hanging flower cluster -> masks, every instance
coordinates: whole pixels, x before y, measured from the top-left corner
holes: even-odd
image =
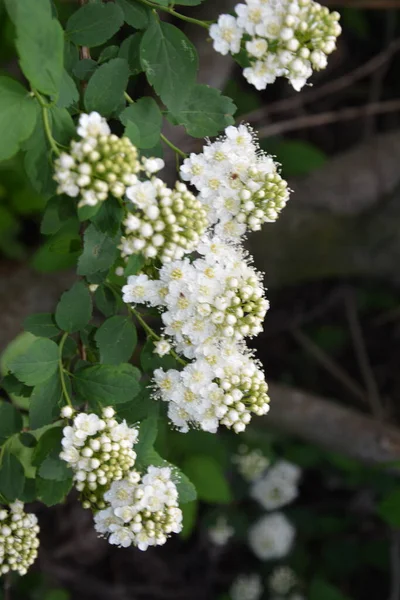
[[[102,410],[102,418],[94,414],[79,413],[73,420],[72,425],[64,428],[63,433],[61,458],[73,469],[75,486],[81,492],[84,508],[101,508],[105,506],[103,498],[104,493],[114,481],[118,481],[122,479],[128,474],[135,464],[136,454],[133,448],[138,439],[138,430],[127,425],[124,420],[121,424],[114,418],[115,412],[113,408],[107,407]],[[71,417],[72,410],[67,406],[62,416]]]
[[[297,465],[281,460],[274,464],[266,473],[253,483],[249,494],[263,507],[268,510],[274,510],[282,507],[293,501],[298,495],[298,484],[301,474],[301,470]]]
[[[157,257],[164,263],[179,259],[195,249],[208,224],[206,211],[201,202],[187,188],[183,183],[177,182],[173,191],[161,179],[154,177],[146,181],[138,181],[126,190],[128,212],[123,223],[125,236],[121,239],[120,249],[123,258],[133,254],[141,253],[147,258],[153,258]]]
[[[286,77],[296,91],[300,91],[315,70],[321,70],[327,67],[327,56],[335,50],[337,37],[342,33],[339,23],[340,15],[312,0],[246,0],[235,7],[236,17],[224,14],[219,17],[218,22],[210,26],[210,35],[213,40],[215,50],[222,54],[238,54],[243,46],[246,52],[250,65],[244,69],[243,73],[246,79],[259,90],[265,89],[268,84],[274,83],[277,77]]]
[[[225,135],[204,147],[202,154],[192,154],[183,163],[181,170],[181,177],[192,184],[200,193],[199,197],[208,210],[210,221],[216,225],[215,230],[217,234],[225,238],[236,239],[244,234],[249,230],[254,231],[259,230],[264,223],[276,221],[281,211],[289,199],[289,192],[286,181],[280,176],[277,165],[272,158],[261,151],[256,136],[249,126],[241,124],[238,128],[231,126],[225,130]]]
[[[22,502],[16,501],[6,508],[0,508],[0,576],[5,575],[11,571],[15,571],[22,576],[26,574],[29,568],[37,558],[39,543],[38,535],[39,529],[37,517],[33,514],[29,514],[24,511],[24,506]]]
[[[252,550],[257,557],[262,560],[268,560],[282,558],[290,551],[295,537],[295,529],[283,513],[276,512],[264,516],[251,526],[248,537],[249,545]]]
[[[172,533],[179,533],[182,529],[182,512],[178,505],[178,492],[175,484],[172,480],[172,472],[170,467],[161,468],[150,466],[142,478],[138,472],[132,471],[123,481],[114,481],[104,498],[108,505],[105,509],[98,512],[95,516],[95,528],[98,533],[107,537],[110,544],[125,547],[133,545],[144,551],[150,546],[164,545]]]

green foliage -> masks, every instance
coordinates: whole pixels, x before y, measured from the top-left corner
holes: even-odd
[[[129,106],[119,115],[122,122],[126,127],[126,133],[133,143],[139,148],[151,148],[156,145],[160,138],[162,123],[162,115],[154,99],[149,97],[143,97],[133,104]],[[137,135],[130,135],[129,125],[133,123],[136,127]]]
[[[195,82],[198,65],[197,53],[192,43],[177,27],[153,18],[149,27],[144,34],[140,46],[140,60],[148,80],[170,111],[176,112],[181,108],[188,93]]]
[[[90,403],[97,402],[105,406],[112,406],[132,400],[140,391],[139,379],[140,375],[138,369],[129,364],[113,365],[94,365],[81,369],[74,374],[74,385],[79,396]]]
[[[128,62],[122,58],[115,58],[98,67],[90,79],[86,91],[84,101],[87,112],[93,111],[97,111],[107,118],[120,109],[123,104],[125,90],[127,85],[130,72]]]
[[[231,502],[233,498],[229,485],[225,477],[220,463],[210,456],[200,455],[193,454],[186,459],[183,465],[183,470],[194,483],[199,499],[208,502],[218,504],[225,504]]]
[[[84,250],[78,261],[78,274],[88,276],[108,270],[113,264],[117,257],[117,247],[119,240],[119,235],[111,236],[98,230],[95,225],[91,224],[86,230],[84,236]]]
[[[10,502],[11,502],[17,499],[21,496],[25,479],[23,466],[16,456],[13,455],[7,447],[3,447],[0,463],[0,494]]]
[[[62,403],[63,395],[59,373],[55,372],[49,379],[35,386],[30,398],[29,409],[29,422],[31,429],[35,430],[50,424],[59,416]]]
[[[188,134],[192,136],[201,138],[209,136],[214,136],[229,125],[234,123],[233,115],[237,108],[230,98],[221,95],[220,91],[205,85],[195,85],[191,89],[183,104],[178,110],[171,110],[171,117],[176,124],[184,125]]]
[[[392,527],[396,528],[400,527],[400,489],[398,488],[390,492],[380,503],[378,507],[378,512],[381,518]]]
[[[2,443],[6,440],[11,436],[17,433],[21,430],[22,426],[22,420],[21,413],[11,404],[4,402],[0,402],[0,443]]]
[[[60,334],[60,329],[55,325],[54,315],[50,313],[41,313],[28,316],[25,320],[23,326],[25,331],[27,331],[38,337],[42,337],[51,338],[55,337]]]
[[[63,330],[72,333],[81,330],[87,325],[91,318],[92,312],[92,300],[88,288],[82,281],[78,281],[73,285],[71,289],[65,292],[62,296],[60,301],[57,306],[55,314],[55,319],[58,326]]]
[[[50,378],[54,373],[58,366],[58,347],[56,343],[48,339],[36,339],[29,347],[25,353],[18,356],[8,364],[9,368],[19,380],[27,385],[33,386],[43,382]]]
[[[112,316],[104,322],[95,334],[95,339],[100,352],[100,359],[102,363],[117,365],[121,363],[129,361],[137,344],[137,337],[136,328],[129,317],[116,316]]]
[[[117,5],[122,9],[124,17],[125,22],[136,29],[143,29],[147,28],[149,21],[150,10],[145,6],[138,3],[135,3],[130,0],[116,0]]]
[[[0,77],[0,136],[1,140],[0,151],[0,161],[11,157],[18,152],[21,144],[24,141],[30,136],[34,128],[37,116],[37,106],[33,99],[29,97],[25,89],[17,82],[7,77]]]
[[[124,15],[120,7],[115,3],[99,4],[88,3],[82,6],[75,12],[71,16],[67,23],[66,30],[66,34],[69,39],[76,44],[91,47],[99,46],[106,42],[119,30],[123,23]]]
[[[309,600],[321,600],[322,598],[325,600],[351,600],[349,597],[341,593],[340,590],[321,579],[316,579],[312,582],[309,594]]]

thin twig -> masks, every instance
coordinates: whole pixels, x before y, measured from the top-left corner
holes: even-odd
[[[80,54],[80,59],[91,59],[90,49],[86,46],[81,46],[79,50]],[[88,0],[78,0],[80,6],[84,6],[86,4]]]
[[[384,413],[382,402],[380,395],[378,386],[373,373],[368,354],[357,310],[356,301],[353,290],[348,290],[348,293],[344,295],[344,301],[346,313],[353,344],[361,374],[363,378],[367,392],[367,396],[371,409],[372,413],[379,421],[383,421]]]
[[[291,97],[272,103],[267,106],[252,111],[240,117],[241,120],[255,123],[262,120],[268,115],[272,113],[279,113],[292,110],[338,92],[351,86],[357,81],[366,77],[378,70],[390,60],[394,54],[400,50],[400,39],[396,39],[384,50],[365,63],[359,66],[352,71],[338,78],[334,78],[323,85],[306,90],[301,94],[297,94]]]
[[[388,600],[400,600],[400,532],[397,530],[393,530],[391,534],[391,547],[390,551],[391,567],[391,583],[390,594]]]
[[[381,114],[393,112],[400,112],[400,100],[396,99],[376,104],[370,104],[359,107],[353,107],[335,111],[326,112],[314,115],[308,115],[279,122],[272,125],[267,125],[259,130],[259,135],[260,139],[275,136],[286,132],[320,126],[332,123],[357,119],[373,114]]]
[[[316,344],[307,336],[299,330],[293,330],[292,334],[295,340],[312,356],[316,359],[319,364],[352,393],[356,397],[365,401],[365,392],[356,381],[355,381],[334,361]]]

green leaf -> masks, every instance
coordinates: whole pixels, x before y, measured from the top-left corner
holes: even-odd
[[[98,230],[103,233],[107,233],[112,236],[118,234],[120,230],[120,226],[124,213],[123,209],[116,198],[109,198],[107,201],[102,203],[99,210],[91,219]]]
[[[143,255],[139,254],[134,254],[129,257],[124,271],[124,275],[127,276],[134,275],[138,274],[144,265],[146,261]]]
[[[42,234],[49,235],[57,233],[64,225],[69,224],[74,225],[73,229],[77,231],[78,225],[74,207],[69,198],[56,196],[58,197],[49,200],[46,206],[43,217],[40,230]]]
[[[28,139],[34,129],[37,117],[37,105],[35,101],[21,85],[21,84],[7,77],[0,76],[0,161],[8,159],[18,152],[20,145],[24,140]]]
[[[6,498],[7,500],[11,502],[19,498],[23,491],[25,479],[24,469],[21,463],[6,447],[3,452],[2,459],[0,465],[0,494]]]
[[[171,355],[166,355],[161,357],[154,353],[154,342],[149,338],[146,342],[141,353],[140,360],[143,371],[147,373],[150,373],[159,368],[163,368],[164,370],[175,369],[179,367],[177,362]]]
[[[137,336],[136,329],[130,318],[116,315],[111,317],[105,321],[97,331],[95,335],[95,339],[100,352],[101,363],[117,365],[124,362],[129,362],[137,343]]]
[[[24,165],[26,173],[34,189],[46,198],[48,198],[54,194],[56,189],[56,184],[53,178],[53,167],[51,163],[50,147],[45,134],[42,117],[37,118],[36,125],[29,139],[23,146],[26,151],[24,159]]]
[[[84,5],[71,15],[67,23],[66,28],[66,34],[71,41],[78,45],[92,47],[101,45],[107,41],[119,30],[123,23],[124,17],[123,13],[120,7],[113,3],[101,4],[96,4],[90,3]]]
[[[115,261],[118,253],[117,246],[119,242],[118,234],[112,237],[107,234],[100,231],[92,223],[86,230],[84,236],[84,250],[78,261],[78,267],[77,271],[78,275],[90,275],[110,268]]]
[[[99,285],[95,292],[94,297],[95,304],[98,309],[105,317],[109,317],[117,313],[119,308],[117,299],[115,295],[111,289],[105,285]]]
[[[125,109],[120,115],[121,122],[126,126],[133,122],[139,130],[139,138],[136,142],[136,146],[140,148],[151,148],[156,145],[160,138],[162,123],[162,114],[157,104],[153,98],[149,97],[143,97]]]
[[[32,458],[32,465],[39,467],[48,456],[57,448],[61,451],[61,442],[63,435],[63,427],[56,425],[47,429],[40,437],[37,445],[33,453]]]
[[[45,7],[42,1],[40,6],[38,2],[33,3],[29,0],[14,0],[16,10],[10,15],[15,23],[17,36],[16,45],[20,60],[21,69],[33,88],[47,95],[57,97],[61,80],[63,68],[64,38],[63,30],[60,24],[47,10],[48,2]]]
[[[326,163],[327,159],[326,154],[313,144],[299,140],[285,140],[272,147],[272,154],[276,155],[277,161],[281,163],[284,176],[288,177],[305,175],[316,169],[321,167]],[[268,142],[262,145],[268,149]]]
[[[119,53],[119,57],[124,59],[128,62],[131,74],[136,75],[144,71],[140,62],[140,46],[143,35],[142,31],[141,33],[137,32],[124,40],[120,47]]]
[[[97,68],[97,62],[91,59],[84,59],[79,61],[74,65],[73,70],[73,74],[80,80],[84,81],[88,81]]]
[[[128,62],[121,58],[115,58],[104,64],[99,67],[89,80],[84,99],[85,108],[88,112],[93,111],[97,111],[105,117],[111,116],[120,106],[123,101],[123,95],[127,85],[130,72]],[[111,3],[104,6],[113,6]],[[89,7],[94,5],[85,5]]]
[[[70,479],[71,475],[71,470],[68,466],[66,462],[59,458],[58,454],[56,452],[52,452],[41,464],[39,468],[38,473],[40,477],[47,480],[64,481]]]
[[[35,387],[31,396],[29,406],[29,418],[30,428],[34,430],[50,424],[60,415],[60,409],[62,405],[63,395],[59,373],[55,372],[51,378]]]
[[[125,22],[136,29],[146,29],[148,25],[149,21],[149,17],[150,11],[147,7],[139,4],[134,1],[130,0],[116,0],[117,5],[122,9],[124,17]]]
[[[7,439],[11,436],[21,431],[23,423],[22,422],[22,418],[20,413],[12,404],[5,402],[0,402],[0,445]]]
[[[58,366],[58,347],[56,343],[48,339],[41,338],[36,340],[30,345],[25,353],[16,357],[15,359],[10,361],[9,366],[10,369],[18,379],[27,385],[33,386],[43,382],[50,378],[56,370]]]
[[[74,81],[67,71],[64,68],[63,72],[59,92],[59,97],[56,105],[60,108],[67,108],[79,101],[79,92]]]
[[[378,513],[383,520],[391,526],[396,528],[400,527],[400,489],[395,489],[387,496],[381,501],[378,507]]]
[[[143,470],[152,464],[148,457],[148,454],[154,452],[154,446],[158,432],[158,404],[154,404],[153,414],[148,417],[140,423],[138,441],[134,448],[137,455],[137,467]]]
[[[327,582],[321,579],[314,579],[311,585],[309,592],[309,600],[351,600],[349,596],[345,595],[338,589]]]
[[[19,436],[19,440],[22,445],[27,448],[32,448],[36,447],[37,443],[35,436],[28,432],[21,432]]]
[[[198,502],[195,500],[186,503],[182,505],[183,521],[183,528],[180,534],[181,537],[186,540],[190,537],[196,525],[198,510]]]
[[[233,498],[231,491],[223,472],[220,464],[214,458],[204,455],[194,455],[186,459],[183,466],[183,470],[193,483],[197,491],[199,499],[210,503],[223,504],[231,502]]]
[[[201,138],[208,136],[215,136],[229,125],[234,123],[233,115],[236,111],[236,107],[232,100],[226,96],[222,96],[220,91],[205,85],[195,85],[190,91],[179,111],[172,112],[172,117],[177,124],[184,125],[189,135]]]
[[[140,391],[139,379],[140,373],[136,368],[129,364],[121,364],[117,366],[107,365],[96,365],[84,368],[76,372],[74,376],[74,380],[77,393],[83,398],[90,402],[96,401],[105,406],[112,406],[116,404],[131,401]]]
[[[99,65],[104,63],[112,59],[117,57],[119,52],[119,46],[113,45],[111,45],[105,48],[104,48],[100,54],[98,59],[98,63]]]
[[[71,333],[81,330],[87,325],[91,318],[92,314],[92,304],[90,292],[83,281],[79,281],[74,284],[70,290],[64,292],[56,309],[55,318],[58,326],[64,331]]]
[[[72,477],[68,479],[61,481],[49,480],[38,477],[36,479],[37,495],[38,499],[43,502],[47,506],[52,506],[61,503],[66,497],[72,488],[72,484],[73,482]]]
[[[30,332],[34,335],[40,337],[52,338],[57,336],[60,332],[54,321],[54,315],[50,313],[40,313],[31,315],[26,318],[23,324],[24,330]]]
[[[3,378],[1,382],[1,386],[7,393],[11,397],[17,396],[27,398],[29,398],[32,392],[32,388],[24,385],[15,377],[10,374]]]
[[[140,59],[148,80],[170,111],[177,112],[184,103],[185,98],[195,82],[198,65],[198,59],[196,50],[185,34],[176,27],[168,23],[153,18],[150,26],[143,35],[140,47]]]
[[[116,407],[117,416],[121,419],[125,419],[129,425],[133,425],[148,418],[149,416],[153,414],[156,401],[151,398],[151,392],[148,387],[142,387],[140,393],[131,401],[120,404]]]

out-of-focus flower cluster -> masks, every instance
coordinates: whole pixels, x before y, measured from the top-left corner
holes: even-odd
[[[235,6],[236,16],[224,14],[220,15],[218,22],[210,26],[210,35],[213,40],[215,50],[224,55],[230,53],[234,55],[244,49],[250,65],[245,67],[243,73],[246,79],[259,90],[265,89],[268,84],[274,83],[277,77],[286,77],[296,91],[300,91],[315,70],[319,71],[327,67],[327,57],[336,49],[336,41],[341,32],[339,23],[340,15],[312,0],[248,0]]]
[[[29,568],[34,562],[38,553],[39,541],[38,537],[39,529],[37,517],[33,514],[25,512],[23,502],[16,501],[6,508],[0,508],[0,576],[5,575],[11,571],[17,572],[22,576],[26,574]]]
[[[259,600],[263,593],[264,589],[260,575],[256,573],[251,574],[243,574],[238,576],[234,581],[230,590],[230,596],[232,600]]]
[[[298,495],[298,483],[301,475],[301,471],[299,467],[286,461],[281,460],[277,462],[271,467],[258,479],[253,483],[250,492],[251,496],[258,501],[261,506],[267,510],[275,510],[284,506],[295,500]]]

